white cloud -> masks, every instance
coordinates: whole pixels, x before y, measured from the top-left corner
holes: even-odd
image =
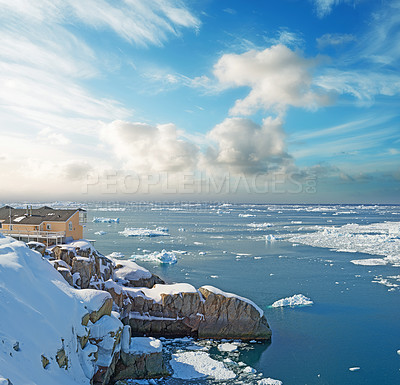
[[[29,0],[18,0],[11,2],[0,0],[0,8],[8,14],[13,13],[31,22],[56,24],[69,23],[74,19],[97,29],[109,28],[123,38],[140,45],[154,44],[161,45],[169,35],[177,35],[179,27],[184,27],[198,29],[201,22],[187,9],[181,0],[148,0],[144,2],[140,0],[127,0],[118,3],[106,0],[87,0],[83,1],[71,0],[43,0],[39,2],[33,2]]]
[[[276,45],[261,51],[253,50],[240,54],[226,54],[221,57],[214,67],[214,74],[221,83],[227,87],[235,87],[246,86],[251,88],[250,93],[243,99],[237,100],[230,112],[233,115],[249,115],[260,109],[271,109],[282,114],[288,106],[302,107],[314,109],[321,105],[325,105],[330,101],[327,94],[312,88],[312,72],[318,63],[318,59],[307,59],[283,45]]]
[[[264,119],[261,126],[248,119],[242,118],[228,118],[213,128],[207,135],[214,145],[209,147],[201,162],[204,167],[212,171],[220,169],[235,173],[251,174],[258,173],[266,173],[287,161],[289,157],[285,151],[285,146],[284,135],[282,127],[282,122],[280,118],[273,119],[271,117]]]
[[[120,121],[115,121],[103,127],[102,134],[102,138],[105,143],[110,145],[116,157],[123,161],[125,169],[132,170],[139,174],[143,174],[155,172],[172,172],[193,171],[196,166],[198,149],[194,144],[190,143],[182,138],[181,134],[173,124],[167,124],[154,126],[143,123],[135,123]]]
[[[393,96],[400,93],[400,77],[395,73],[388,74],[375,72],[370,70],[344,71],[337,69],[329,69],[322,75],[315,79],[315,84],[329,91],[334,91],[340,94],[350,94],[360,101],[369,103],[373,101],[374,97],[380,95],[389,96]]]
[[[316,10],[317,16],[321,18],[322,18],[326,16],[332,12],[333,7],[345,2],[350,2],[350,0],[313,0]]]
[[[41,140],[46,141],[47,144],[52,145],[64,146],[69,144],[72,142],[65,135],[59,132],[54,132],[54,130],[49,127],[46,127],[39,132],[38,137]]]
[[[345,44],[356,40],[355,36],[351,34],[330,33],[326,34],[325,34],[320,37],[316,39],[318,47],[321,49],[326,47],[329,46],[336,46]]]

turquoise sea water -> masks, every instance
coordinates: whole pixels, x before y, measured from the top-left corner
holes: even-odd
[[[115,251],[123,253],[127,258],[132,255],[164,250],[180,250],[188,253],[178,255],[177,265],[166,265],[143,261],[139,263],[168,282],[186,282],[196,286],[209,285],[250,298],[263,309],[273,332],[272,342],[268,344],[256,344],[240,349],[237,359],[254,368],[264,376],[281,380],[284,385],[317,384],[342,385],[389,385],[400,384],[400,355],[396,353],[400,348],[400,291],[396,287],[390,292],[386,286],[372,282],[377,275],[395,276],[400,274],[400,268],[391,266],[361,266],[352,264],[349,260],[373,257],[366,254],[333,251],[325,248],[296,245],[278,237],[306,232],[309,225],[337,226],[352,223],[365,224],[388,221],[400,221],[399,206],[325,206],[318,211],[311,211],[318,206],[268,205],[171,204],[132,204],[94,204],[88,206],[88,220],[84,237],[96,240],[95,247],[105,255]],[[268,308],[275,300],[301,293],[315,301],[312,306],[293,308]],[[168,227],[170,236],[164,237],[124,237],[118,233],[128,227],[153,229],[158,226]],[[91,223],[93,217],[121,218],[119,224]],[[227,356],[212,348],[210,353],[213,358],[220,360]],[[260,230],[250,227],[250,223],[271,223]],[[268,233],[279,239],[273,243],[264,241]],[[166,383],[192,383],[188,381],[169,379]],[[243,383],[258,383],[250,378]],[[94,235],[99,231],[106,231],[105,235]],[[355,371],[349,371],[350,367],[361,367]],[[237,378],[230,383],[240,383]],[[202,383],[197,379],[193,383]]]

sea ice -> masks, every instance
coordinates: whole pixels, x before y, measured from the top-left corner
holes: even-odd
[[[283,307],[288,306],[292,307],[297,306],[303,306],[312,305],[313,303],[310,298],[307,297],[302,294],[296,294],[291,297],[287,297],[276,301],[270,306],[274,308],[277,307]]]
[[[210,377],[218,381],[226,381],[235,378],[236,376],[234,372],[226,368],[222,362],[212,359],[208,353],[204,352],[182,352],[180,353],[173,354],[170,363],[174,373],[173,373],[172,377],[186,380],[199,378]]]
[[[100,236],[107,234],[107,232],[103,231],[98,231],[93,234],[97,235],[101,235]]]
[[[234,351],[238,349],[238,345],[235,343],[230,343],[226,342],[218,345],[218,350],[222,352],[230,352]]]
[[[257,381],[257,385],[282,385],[283,383],[279,380],[274,379],[270,378],[264,378]]]
[[[400,263],[400,222],[385,222],[381,223],[376,223],[365,225],[361,225],[352,223],[338,227],[332,226],[327,226],[323,227],[319,226],[314,227],[317,231],[312,233],[300,234],[289,238],[290,242],[303,244],[315,247],[322,247],[345,252],[356,252],[384,256],[384,258],[380,260],[376,258],[363,260],[353,260],[353,264],[372,265],[380,265],[391,264],[396,265]]]
[[[360,367],[352,367],[348,369],[351,371],[355,371],[360,370]]]
[[[169,236],[168,231],[168,229],[161,227],[157,227],[156,229],[138,228],[126,228],[118,233],[127,237],[135,236],[142,237],[146,236],[148,237],[165,236]]]
[[[98,217],[94,217],[92,221],[94,223],[119,223],[120,219],[118,218],[112,218]]]

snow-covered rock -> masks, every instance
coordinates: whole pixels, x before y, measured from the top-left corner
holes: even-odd
[[[110,304],[111,298],[109,293],[92,289],[78,290],[70,286],[48,261],[38,253],[30,249],[23,243],[8,237],[0,237],[0,347],[0,377],[7,379],[14,385],[30,384],[89,385],[92,377],[97,369],[97,357],[99,347],[88,340],[102,341],[108,334],[110,330],[104,325],[96,332],[103,318],[99,315],[109,316],[111,312]],[[110,358],[118,349],[118,341],[113,349],[108,351]],[[118,319],[114,322],[123,327]],[[96,338],[91,334],[95,333]]]

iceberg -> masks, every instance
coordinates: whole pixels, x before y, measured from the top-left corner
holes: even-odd
[[[297,294],[290,297],[287,297],[276,301],[270,306],[273,308],[280,307],[284,307],[288,306],[292,307],[299,306],[305,306],[312,305],[313,301],[309,298],[305,296],[302,294]]]
[[[150,254],[142,255],[133,255],[130,257],[134,260],[149,261],[153,261],[158,262],[164,264],[173,264],[177,263],[177,258],[175,252],[169,252],[164,249],[160,252],[155,252]]]

